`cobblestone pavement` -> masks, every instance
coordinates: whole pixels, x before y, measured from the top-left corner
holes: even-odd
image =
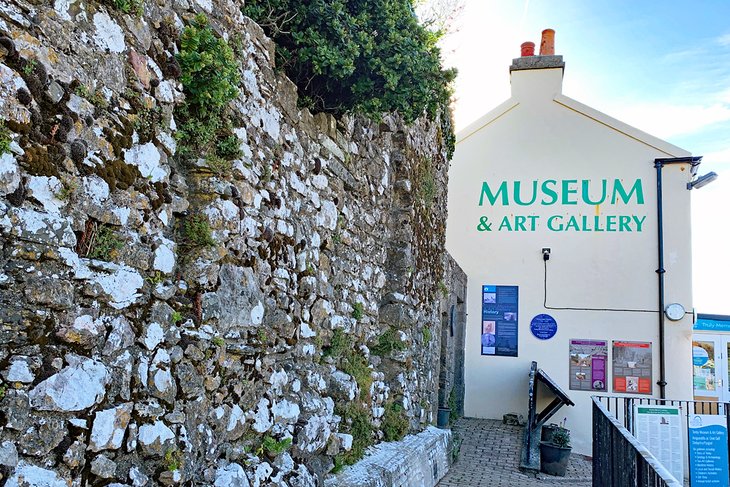
[[[448,473],[439,483],[437,487],[527,487],[551,485],[574,486],[591,486],[592,466],[590,461],[579,455],[572,455],[570,461],[566,477],[556,477],[540,474],[536,477],[519,472],[519,462],[523,431],[522,427],[503,425],[501,421],[469,418],[462,418],[453,426],[453,431],[462,442],[457,462],[453,465]]]

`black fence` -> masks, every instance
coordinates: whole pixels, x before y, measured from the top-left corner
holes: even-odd
[[[618,410],[619,402],[630,417],[632,408],[621,401],[616,401],[614,411],[610,411],[606,405],[602,403],[602,399],[625,399],[593,397],[593,487],[682,487],[682,483],[678,482],[629,431],[621,422],[615,414]]]

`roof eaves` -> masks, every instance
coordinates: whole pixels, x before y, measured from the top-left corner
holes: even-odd
[[[456,145],[462,142],[483,129],[519,105],[519,102],[513,99],[509,99],[504,102],[493,109],[489,112],[467,126],[456,134]]]
[[[657,150],[671,157],[677,157],[690,156],[691,153],[683,149],[631,126],[577,101],[564,95],[560,94],[553,99],[556,103],[569,109],[641,143]]]

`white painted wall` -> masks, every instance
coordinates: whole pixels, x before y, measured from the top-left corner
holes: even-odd
[[[527,413],[527,376],[532,359],[567,392],[577,406],[560,410],[555,420],[566,418],[576,452],[591,454],[591,392],[569,391],[569,340],[575,338],[609,340],[608,387],[612,391],[611,340],[651,341],[653,345],[653,393],[658,396],[659,360],[657,313],[546,310],[543,306],[543,262],[540,248],[549,247],[553,250],[548,265],[548,305],[562,307],[657,309],[657,238],[655,157],[683,157],[689,153],[652,137],[561,95],[562,68],[512,72],[512,98],[460,133],[450,172],[447,248],[469,277],[465,359],[465,416],[496,419],[509,412]],[[641,178],[645,204],[589,206],[579,201],[576,205],[551,205],[509,206],[478,204],[484,180],[495,192],[501,181],[521,181],[529,187],[533,180],[589,179],[593,181],[621,179],[628,189],[636,178]],[[664,168],[666,303],[679,302],[691,311],[690,191],[685,188],[691,177],[688,165],[669,165]],[[519,285],[519,357],[481,356],[481,285]],[[667,397],[691,399],[691,315],[679,322],[666,321]],[[617,214],[646,216],[641,232],[549,232],[545,220],[554,214],[585,216]],[[547,341],[538,340],[529,332],[530,319],[540,313],[550,314],[558,321],[558,335]],[[535,232],[495,232],[503,216],[538,215]],[[490,233],[476,230],[482,215],[495,223]]]

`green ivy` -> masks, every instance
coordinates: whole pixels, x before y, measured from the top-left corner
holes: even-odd
[[[299,87],[301,104],[314,110],[335,113],[355,112],[377,117],[384,112],[398,111],[408,123],[425,114],[433,120],[441,110],[441,135],[451,157],[454,138],[448,108],[452,92],[450,85],[457,75],[454,69],[445,70],[441,68],[440,51],[436,44],[439,36],[420,25],[414,11],[413,0],[248,0],[241,11],[259,23],[277,44],[277,63]]]

